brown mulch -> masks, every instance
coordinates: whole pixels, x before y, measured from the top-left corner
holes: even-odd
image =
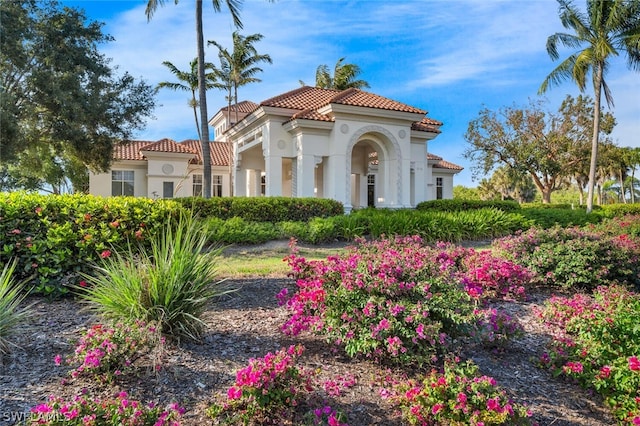
[[[95,394],[112,395],[124,389],[139,400],[166,403],[176,401],[187,409],[183,425],[201,425],[212,424],[204,415],[216,392],[225,392],[234,379],[234,372],[246,365],[248,360],[296,343],[303,343],[307,349],[300,360],[304,366],[321,371],[321,376],[328,378],[349,374],[355,376],[357,383],[331,402],[332,406],[345,412],[351,426],[378,425],[394,426],[402,424],[398,414],[379,394],[380,385],[377,379],[386,373],[382,368],[365,360],[354,360],[332,352],[319,336],[307,335],[293,339],[282,334],[279,329],[287,317],[285,309],[278,306],[275,296],[284,286],[293,287],[292,280],[284,278],[237,279],[232,284],[240,289],[211,305],[204,317],[208,329],[201,343],[183,342],[180,346],[169,344],[166,350],[164,368],[157,373],[149,369],[136,378],[127,378],[109,386],[78,380],[62,385],[67,369],[53,365],[55,354],[69,354],[82,329],[97,321],[83,310],[77,301],[33,298],[33,315],[17,328],[14,340],[19,346],[0,358],[0,425],[13,424],[9,416],[25,412],[54,394],[70,397],[86,387]],[[561,378],[555,378],[548,372],[537,367],[536,362],[549,338],[548,332],[535,318],[532,311],[535,306],[541,306],[548,294],[537,292],[526,302],[501,302],[502,307],[520,319],[527,333],[525,337],[514,342],[502,353],[496,353],[481,347],[468,347],[463,354],[478,363],[482,373],[494,377],[516,402],[528,404],[536,422],[542,426],[593,426],[616,424],[599,397],[575,384]]]

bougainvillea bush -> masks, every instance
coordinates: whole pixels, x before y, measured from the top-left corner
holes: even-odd
[[[136,360],[145,359],[152,365],[159,368],[164,338],[160,337],[159,329],[154,325],[138,321],[132,324],[116,323],[111,325],[95,324],[85,331],[78,341],[73,353],[66,357],[59,355],[55,357],[56,365],[65,364],[72,367],[69,375],[73,378],[81,376],[87,376],[102,381],[110,381],[115,378],[133,371],[137,368]]]
[[[109,426],[113,425],[132,426],[179,426],[184,409],[175,403],[162,407],[154,403],[144,403],[130,398],[126,392],[120,392],[115,397],[106,399],[91,398],[86,392],[75,396],[69,400],[65,400],[60,397],[52,395],[47,402],[31,409],[31,416],[28,421],[28,425],[71,426]]]
[[[348,426],[344,422],[344,415],[325,403],[320,407],[312,408],[304,415],[304,419],[295,419],[298,406],[309,405],[312,393],[316,393],[321,388],[316,380],[316,372],[298,366],[297,363],[305,348],[300,345],[287,347],[275,353],[268,353],[263,358],[251,359],[246,367],[237,371],[235,382],[224,395],[218,395],[217,400],[208,410],[208,415],[219,423],[231,425],[266,425],[299,424],[339,426]],[[331,381],[332,388],[340,393],[341,388],[348,387],[354,384]]]
[[[470,361],[463,362],[453,359],[445,361],[443,371],[433,370],[422,379],[404,381],[396,384],[389,389],[382,389],[382,396],[388,398],[402,411],[403,419],[412,425],[428,426],[437,425],[531,425],[530,414],[525,407],[515,403],[509,398],[505,391],[501,389],[493,378],[479,374],[478,367]]]
[[[541,362],[559,374],[574,378],[584,385],[594,389],[603,395],[607,404],[612,408],[614,414],[621,422],[635,425],[640,424],[640,328],[638,321],[640,314],[640,296],[619,285],[614,285],[607,287],[598,287],[592,296],[578,294],[572,297],[552,297],[538,314],[546,325],[555,330],[556,336],[551,345],[548,353],[543,354]]]
[[[616,282],[640,285],[640,244],[637,240],[625,234],[612,236],[590,230],[575,228],[556,228],[545,230],[533,228],[528,231],[494,241],[492,246],[496,255],[503,257],[525,267],[535,274],[537,282],[543,285],[570,288],[593,289],[600,285],[604,285]]]
[[[455,337],[468,336],[476,327],[478,317],[474,309],[482,295],[493,296],[519,293],[522,282],[518,276],[520,268],[505,268],[505,275],[500,275],[490,263],[495,259],[482,255],[472,256],[479,264],[461,262],[467,252],[452,253],[449,246],[428,247],[424,245],[419,237],[399,238],[368,242],[361,241],[341,256],[330,256],[324,261],[307,261],[293,253],[287,258],[298,287],[297,291],[290,296],[285,288],[279,295],[280,302],[286,305],[292,314],[282,329],[292,336],[308,329],[325,335],[329,341],[343,348],[349,356],[364,356],[380,361],[389,361],[400,364],[429,364],[440,353],[444,353],[448,345]]]

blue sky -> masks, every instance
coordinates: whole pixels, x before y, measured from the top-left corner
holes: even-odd
[[[240,88],[239,99],[257,102],[299,87],[299,79],[313,86],[317,65],[326,64],[332,69],[338,58],[346,57],[346,62],[358,64],[364,73],[360,76],[371,84],[369,91],[427,110],[430,117],[443,121],[442,134],[429,144],[429,151],[466,168],[456,178],[455,184],[475,186],[470,163],[461,155],[467,145],[463,137],[468,125],[484,106],[494,110],[504,106],[525,106],[529,99],[537,99],[540,83],[557,64],[546,53],[546,37],[556,32],[565,32],[559,21],[556,0],[424,0],[420,1],[344,0],[279,0],[272,3],[261,0],[245,0],[241,13],[244,35],[259,33],[265,37],[256,47],[260,53],[269,53],[274,64],[263,64],[262,82]],[[169,61],[184,71],[196,54],[194,0],[166,1],[149,23],[144,13],[146,1],[114,0],[81,0],[62,3],[85,9],[88,17],[105,23],[104,31],[115,38],[114,42],[101,46],[101,51],[122,69],[153,84],[174,79],[161,62]],[[614,97],[615,107],[612,111],[618,122],[613,137],[620,146],[640,146],[640,73],[630,71],[621,57],[613,61],[607,78]],[[178,140],[197,137],[187,93],[162,89],[158,95],[158,106],[146,129],[136,134],[137,139],[155,140],[166,137]],[[215,14],[210,1],[203,0],[205,40],[213,40],[230,47],[233,27],[228,11]],[[578,95],[578,89],[569,81],[545,94],[549,109],[555,111],[567,94]],[[225,104],[224,92],[213,90],[208,95],[208,112],[211,117]],[[217,62],[217,52],[212,45],[206,52],[208,61]],[[561,58],[568,56],[570,51],[561,51]]]

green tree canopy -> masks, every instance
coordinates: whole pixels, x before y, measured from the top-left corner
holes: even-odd
[[[584,118],[593,106],[591,99],[581,97],[575,98],[567,97],[557,113],[545,112],[540,102],[531,102],[526,108],[506,107],[496,112],[485,108],[481,110],[478,117],[470,122],[464,138],[469,145],[463,155],[475,163],[473,168],[475,175],[486,175],[498,166],[506,165],[518,172],[529,174],[535,185],[541,193],[545,203],[550,203],[552,192],[559,188],[574,171],[583,168],[588,155],[587,141],[583,136],[591,127],[591,121]],[[607,124],[602,126],[602,130],[611,131],[615,122],[611,114],[604,114],[600,119]]]
[[[561,24],[574,33],[555,33],[547,38],[547,51],[552,59],[556,61],[560,57],[558,49],[560,45],[573,49],[581,49],[573,52],[554,69],[543,82],[539,90],[542,94],[552,85],[557,85],[568,79],[573,80],[582,92],[586,90],[589,73],[591,74],[595,100],[588,185],[587,212],[592,211],[594,184],[595,186],[600,131],[601,95],[603,91],[609,107],[613,105],[613,99],[605,79],[612,57],[625,53],[629,69],[640,70],[640,0],[586,0],[586,14],[581,12],[570,0],[558,0]]]
[[[118,75],[115,68],[109,66],[109,59],[99,53],[98,46],[113,39],[104,34],[100,23],[88,21],[83,12],[73,8],[62,7],[55,1],[20,0],[0,2],[0,20],[2,24],[0,43],[0,156],[4,190],[11,188],[7,186],[41,190],[46,185],[56,191],[63,186],[66,179],[71,179],[74,187],[79,188],[87,183],[86,167],[96,170],[106,170],[111,163],[114,144],[131,138],[135,131],[142,128],[155,107],[155,89],[143,81],[137,81],[129,74]]]
[[[354,64],[344,63],[345,59],[344,57],[338,60],[334,68],[333,76],[331,74],[328,65],[319,65],[316,70],[316,81],[315,86],[320,88],[342,90],[353,88],[361,89],[370,87],[368,81],[356,79],[362,72],[359,66]],[[304,82],[300,81],[301,85],[304,85]]]
[[[166,66],[178,81],[174,82],[163,81],[158,84],[158,88],[165,88],[177,91],[185,91],[191,93],[191,97],[188,102],[189,107],[193,109],[195,123],[199,140],[201,139],[201,129],[199,123],[197,111],[199,104],[195,94],[198,90],[198,59],[194,58],[190,63],[190,67],[189,71],[181,71],[172,63],[165,60],[162,64]],[[207,89],[219,87],[217,80],[217,74],[214,72],[216,68],[212,63],[205,63],[205,70],[210,71],[205,74],[206,78],[206,85]]]
[[[230,122],[231,104],[233,99],[236,106],[238,102],[238,88],[251,83],[261,82],[261,80],[255,76],[263,71],[258,65],[263,62],[271,64],[272,60],[269,54],[259,54],[254,44],[263,39],[263,34],[254,34],[246,36],[241,35],[237,30],[232,33],[232,39],[233,47],[231,52],[216,41],[209,41],[208,44],[214,44],[218,49],[221,66],[218,72],[218,77],[223,83],[221,88],[228,90],[228,122]],[[238,122],[238,113],[236,107],[235,114],[235,122]]]

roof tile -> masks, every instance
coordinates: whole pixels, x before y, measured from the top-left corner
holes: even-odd
[[[211,164],[214,166],[228,166],[231,153],[231,147],[230,143],[213,141],[215,142],[210,142],[210,150]],[[202,150],[200,141],[198,140],[189,139],[181,142],[180,144],[184,145],[196,152],[196,157],[192,163],[202,164]]]

